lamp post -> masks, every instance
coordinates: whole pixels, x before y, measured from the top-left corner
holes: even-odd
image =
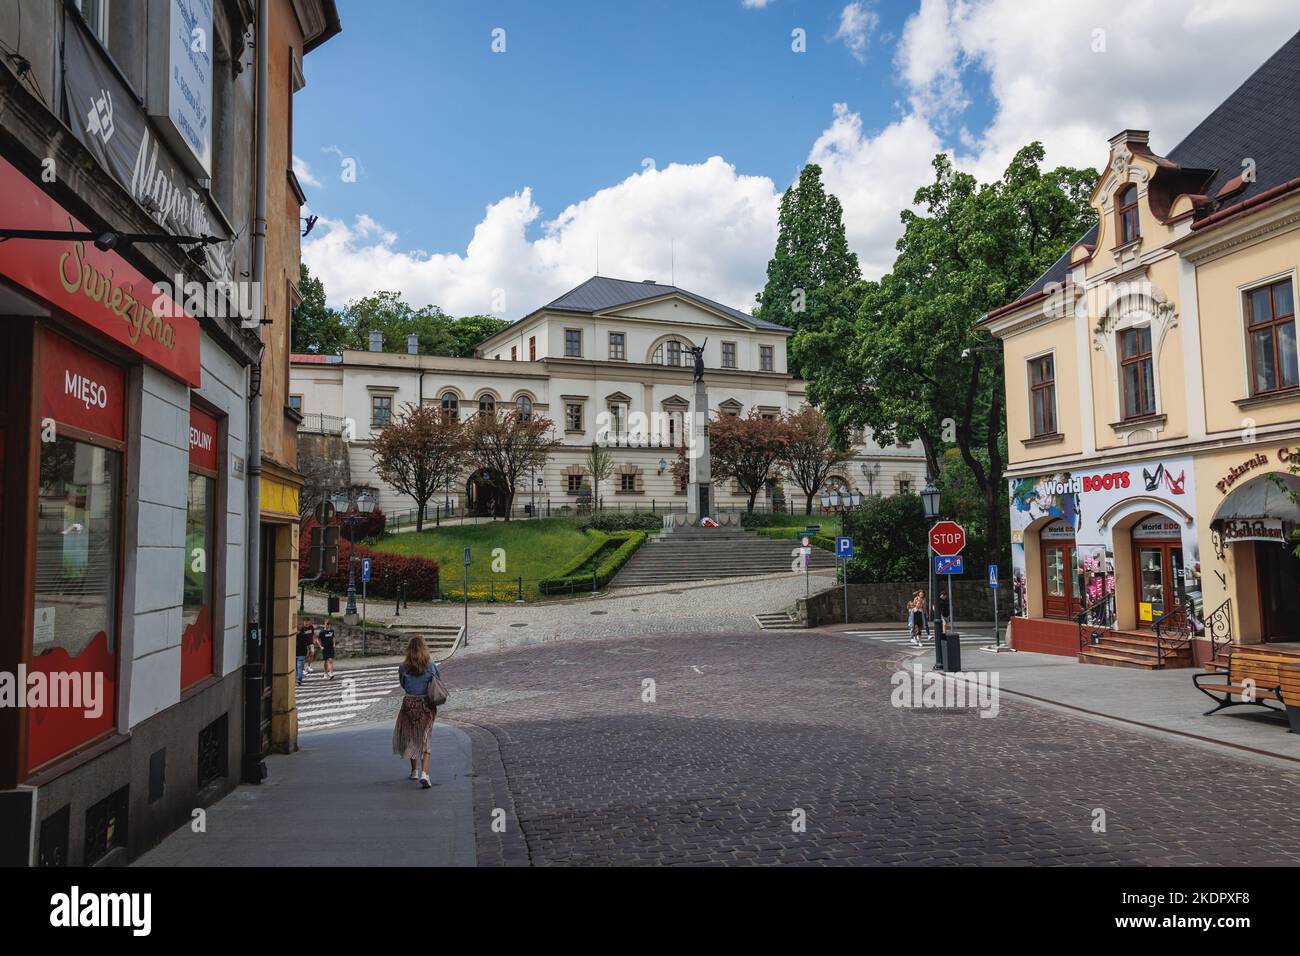
[[[868,484],[868,495],[874,494],[874,484],[881,471],[881,465],[879,461],[869,465],[865,461],[861,465],[861,472],[866,479]]]
[[[927,600],[933,621],[936,659],[936,667],[942,666],[942,638],[943,626],[942,619],[932,614],[936,604],[933,593],[934,586],[933,563],[930,553],[929,530],[940,515],[940,494],[928,477],[927,482],[921,494],[924,512],[927,521],[926,542],[925,550],[927,566]]]
[[[333,497],[332,502],[337,512],[344,515],[343,520],[347,522],[349,529],[348,593],[345,611],[345,621],[354,625],[357,621],[355,568],[357,559],[355,555],[355,526],[362,516],[373,512],[375,505],[374,497],[364,492],[357,496],[356,502],[349,502],[347,495],[340,494]]]

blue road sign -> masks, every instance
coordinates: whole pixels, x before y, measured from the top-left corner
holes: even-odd
[[[988,565],[988,577],[989,587],[993,589],[997,589],[999,585],[998,580],[998,565]]]
[[[853,541],[852,537],[842,536],[836,537],[836,556],[839,558],[848,558],[854,556]]]
[[[955,556],[934,556],[934,573],[937,575],[960,575],[964,573],[963,562],[962,556],[959,555]]]
[[[371,558],[361,558],[361,575],[363,583],[369,583],[371,576]]]
[[[471,549],[465,546],[463,554],[463,563],[466,568],[471,564]]]

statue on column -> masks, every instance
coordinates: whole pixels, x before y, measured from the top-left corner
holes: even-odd
[[[692,354],[694,361],[694,371],[693,382],[702,382],[705,368],[703,358],[704,350],[707,343],[707,337],[700,346],[685,349]]]

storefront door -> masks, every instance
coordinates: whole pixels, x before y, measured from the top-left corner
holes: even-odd
[[[1150,628],[1166,613],[1176,607],[1184,606],[1184,572],[1182,541],[1135,540],[1134,545],[1137,558],[1137,620],[1139,627]]]
[[[1271,542],[1254,542],[1261,617],[1261,639],[1266,642],[1300,641],[1300,562],[1289,545]]]
[[[1063,619],[1073,619],[1082,609],[1080,598],[1082,594],[1079,578],[1073,525],[1059,519],[1045,526],[1040,532],[1044,610],[1044,617]]]

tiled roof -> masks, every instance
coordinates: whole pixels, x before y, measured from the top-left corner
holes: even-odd
[[[789,332],[789,328],[763,320],[679,287],[648,281],[636,281],[594,276],[546,305],[543,309],[590,313],[621,307],[670,294],[676,293],[705,307],[724,314],[753,328]]]
[[[1211,206],[1209,211],[1219,213],[1300,176],[1300,32],[1296,33],[1181,141],[1166,158],[1184,169],[1213,170],[1212,176],[1202,190],[1212,200],[1224,186],[1243,174],[1243,161],[1254,160],[1254,181]],[[1020,300],[1037,293],[1050,284],[1066,280],[1070,252],[1066,253],[1020,295]],[[1096,225],[1080,241],[1087,244],[1096,243]]]

